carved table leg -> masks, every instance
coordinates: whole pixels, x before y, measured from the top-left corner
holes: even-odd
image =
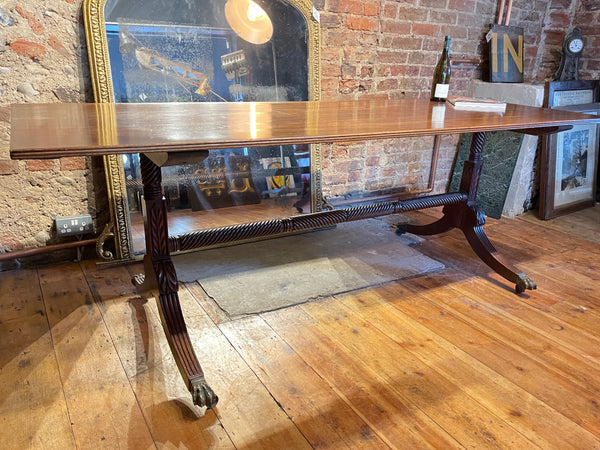
[[[179,369],[193,397],[194,403],[199,406],[206,406],[211,409],[217,404],[218,398],[205,381],[203,372],[193,348],[185,323],[178,296],[178,283],[175,269],[170,257],[168,241],[168,231],[166,203],[163,197],[161,182],[161,169],[143,154],[140,154],[141,169],[146,209],[145,231],[146,247],[146,255],[144,259],[145,271],[145,277],[134,277],[134,284],[141,285],[145,288],[157,287],[158,291],[158,308],[168,341]]]
[[[514,282],[516,292],[521,293],[526,289],[536,289],[536,283],[502,258],[489,240],[482,227],[485,223],[485,215],[476,203],[476,197],[482,165],[482,152],[485,141],[485,132],[474,133],[468,160],[464,164],[460,187],[460,191],[468,193],[466,201],[455,205],[446,205],[443,210],[444,216],[435,222],[427,225],[406,225],[406,231],[416,234],[429,235],[444,232],[455,227],[461,229],[470,245],[477,255],[492,269],[509,281]]]

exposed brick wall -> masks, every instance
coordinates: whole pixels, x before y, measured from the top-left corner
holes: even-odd
[[[105,188],[98,161],[76,158],[37,162],[11,161],[8,155],[10,104],[24,102],[78,102],[91,100],[84,36],[81,24],[81,0],[5,0],[0,6],[0,252],[42,245],[52,239],[52,219],[57,215],[89,212],[95,217],[106,218]],[[385,98],[427,98],[432,74],[446,34],[453,36],[451,54],[463,58],[484,58],[483,66],[454,65],[451,85],[452,93],[465,94],[469,79],[485,77],[487,48],[484,37],[496,15],[497,0],[409,0],[405,1],[377,0],[315,0],[315,7],[321,12],[322,46],[322,98],[355,99],[362,97]],[[405,139],[346,145],[323,146],[323,171],[326,195],[333,197],[364,192],[380,192],[400,184],[420,190],[427,184],[432,139]],[[587,37],[582,76],[599,78],[600,74],[599,0],[514,0],[510,24],[525,28],[525,81],[547,81],[558,67],[560,48],[565,31],[578,25]],[[457,137],[444,137],[442,143],[435,192],[441,192],[446,188],[456,148]]]
[[[581,0],[575,10],[574,25],[579,27],[584,35],[585,40],[585,44],[580,71],[582,79],[600,79],[600,0]]]
[[[600,0],[553,0],[548,3],[544,20],[545,25],[541,34],[541,39],[536,59],[537,69],[534,79],[546,81],[551,80],[560,62],[562,45],[564,38],[574,27],[578,27],[583,33],[585,46],[580,65],[580,79],[600,79],[600,30],[598,26],[600,22]]]
[[[445,35],[452,36],[451,54],[462,59],[480,59],[481,65],[453,64],[451,92],[458,95],[465,95],[470,79],[487,77],[486,59],[488,50],[485,37],[491,23],[495,21],[497,2],[487,0],[424,0],[409,2],[386,1],[366,2],[355,0],[325,0],[320,6],[323,37],[322,64],[322,94],[324,98],[359,98],[363,97],[396,98],[428,98],[433,70],[441,52]],[[429,175],[428,168],[432,147],[432,140],[415,139],[372,143],[344,148],[337,146],[324,148],[324,193],[331,197],[355,195],[359,192],[386,192],[393,186],[406,185],[409,190],[426,189]],[[525,59],[526,79],[532,80],[543,21],[547,7],[545,2],[516,1],[513,6],[510,25],[524,27],[526,44]],[[445,191],[452,167],[458,137],[448,137],[442,143],[434,192]],[[385,162],[385,168],[353,163],[354,153],[364,157],[365,153],[380,156],[380,162]],[[339,170],[343,167],[350,167],[351,173],[341,174]]]
[[[9,158],[10,122],[10,105],[14,103],[43,102],[82,102],[91,99],[86,93],[90,87],[81,22],[81,4],[62,0],[42,2],[31,0],[16,1],[9,0],[0,2],[0,252],[45,245],[57,241],[52,221],[56,216],[89,213],[101,221],[106,221],[106,208],[105,191],[101,185],[99,190],[105,198],[96,198],[96,188],[90,181],[97,178],[98,162],[94,164],[84,158],[67,158],[58,160],[14,161]],[[98,200],[101,206],[96,208]]]

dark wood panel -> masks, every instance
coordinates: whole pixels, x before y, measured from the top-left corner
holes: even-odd
[[[57,158],[57,157],[122,153],[181,151],[342,141],[359,141],[373,139],[498,130],[515,130],[536,129],[571,124],[579,120],[600,121],[600,119],[576,113],[515,105],[509,105],[505,113],[458,111],[449,105],[439,104],[425,100],[360,100],[352,101],[290,102],[270,103],[202,103],[102,104],[67,103],[61,104],[18,104],[11,107],[12,126],[11,133],[11,156],[16,159]]]

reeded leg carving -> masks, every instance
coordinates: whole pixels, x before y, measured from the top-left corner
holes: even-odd
[[[459,228],[462,230],[471,247],[480,258],[486,264],[500,275],[509,281],[515,283],[515,292],[521,293],[528,289],[536,289],[537,285],[523,273],[506,261],[497,251],[493,245],[489,240],[482,226],[485,221],[485,217],[478,207],[472,205],[471,214],[467,212]]]
[[[485,133],[474,133],[468,160],[464,164],[460,186],[460,190],[467,194],[466,201],[457,204],[447,205],[443,208],[444,217],[428,225],[406,225],[406,231],[416,234],[429,235],[445,232],[455,227],[461,229],[470,245],[477,255],[491,268],[506,279],[514,283],[516,292],[521,293],[528,289],[536,289],[536,283],[502,258],[489,240],[482,227],[485,223],[485,215],[476,204],[476,197],[482,165],[482,152],[485,141]]]
[[[160,168],[142,153],[140,157],[145,202],[147,211],[145,225],[146,253],[144,264],[146,273],[144,277],[136,276],[133,281],[144,289],[158,289],[158,308],[165,333],[176,362],[196,405],[212,408],[217,404],[218,398],[204,380],[204,375],[192,345],[185,322],[178,297],[178,284],[175,269],[170,257],[169,248],[166,201],[163,199]]]

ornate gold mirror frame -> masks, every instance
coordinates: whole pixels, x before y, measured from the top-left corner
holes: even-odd
[[[110,209],[110,221],[98,239],[97,250],[99,257],[107,261],[137,259],[132,238],[132,229],[123,159],[121,155],[104,156],[105,171]],[[105,19],[105,7],[108,0],[84,0],[83,5],[84,20],[91,76],[95,100],[97,103],[115,102]],[[320,99],[320,29],[317,15],[310,0],[273,0],[287,3],[292,6],[303,16],[306,23],[308,59],[307,63],[308,83],[308,100],[316,100]],[[321,162],[320,147],[313,144],[310,148],[310,212],[322,211],[323,200],[321,186]],[[114,252],[105,248],[106,243],[114,240]],[[160,12],[156,12],[156,16],[160,18]],[[102,130],[107,134],[111,130]]]

